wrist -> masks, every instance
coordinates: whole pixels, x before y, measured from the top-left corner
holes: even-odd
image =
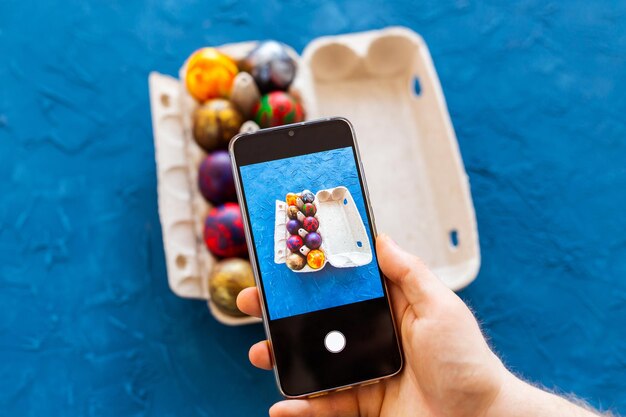
[[[521,398],[527,390],[524,382],[518,378],[503,366],[502,371],[500,389],[497,395],[491,405],[486,412],[485,417],[512,417],[521,414],[515,409]]]
[[[559,396],[536,387],[524,381],[517,377],[508,370],[504,369],[500,391],[487,411],[484,417],[525,417],[529,416],[540,417],[591,417],[600,415],[594,412],[576,405]]]

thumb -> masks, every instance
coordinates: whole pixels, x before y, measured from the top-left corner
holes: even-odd
[[[380,267],[386,277],[400,288],[409,303],[413,305],[422,303],[427,299],[442,285],[438,279],[418,257],[410,254],[402,249],[388,236],[384,234],[379,234],[376,239],[376,243],[377,255]]]

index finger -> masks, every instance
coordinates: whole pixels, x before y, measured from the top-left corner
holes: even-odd
[[[255,317],[262,318],[262,312],[260,303],[260,299],[257,287],[251,287],[243,289],[238,295],[237,300],[237,307],[244,313]]]
[[[399,287],[409,304],[417,306],[422,305],[424,301],[430,298],[443,285],[433,274],[420,259],[410,254],[403,250],[392,240],[387,236],[382,234],[377,237],[376,242],[377,253],[380,267],[387,278]]]

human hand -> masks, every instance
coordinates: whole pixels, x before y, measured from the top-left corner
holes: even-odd
[[[270,410],[271,417],[306,416],[423,416],[456,417],[485,416],[498,397],[504,384],[511,376],[488,346],[472,313],[458,296],[442,284],[420,260],[399,248],[389,237],[382,235],[376,239],[377,255],[381,269],[388,278],[388,287],[393,309],[404,350],[405,364],[403,371],[395,377],[384,380],[377,384],[360,387],[312,399],[285,400],[274,405]],[[258,317],[262,316],[257,288],[248,288],[240,293],[237,302],[243,312]],[[249,356],[252,364],[262,369],[272,370],[271,356],[267,340],[251,346]]]

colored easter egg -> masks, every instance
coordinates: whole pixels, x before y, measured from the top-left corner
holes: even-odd
[[[296,201],[298,197],[297,194],[293,193],[288,193],[286,196],[285,200],[288,205],[290,206],[294,206],[296,205]]]
[[[287,222],[286,227],[290,234],[294,235],[298,235],[298,230],[301,226],[300,222],[297,220],[292,219]]]
[[[315,249],[310,251],[307,256],[307,264],[313,269],[318,269],[323,265],[325,260],[325,256],[323,252],[319,249]]]
[[[228,97],[232,87],[233,81],[238,71],[237,65],[231,58],[214,48],[203,48],[194,52],[188,60],[186,69],[185,82],[189,93],[197,100],[201,102],[214,98],[223,98]]]
[[[303,205],[302,210],[305,216],[314,216],[316,213],[316,208],[314,204],[312,203],[307,203]]]
[[[214,255],[220,257],[247,257],[247,248],[241,212],[238,204],[229,202],[221,206],[211,209],[205,220],[204,229],[204,239],[207,249]]]
[[[317,249],[321,246],[322,242],[322,239],[319,233],[315,232],[311,232],[306,235],[304,239],[304,243],[308,248],[313,249]]]
[[[298,235],[291,235],[287,240],[286,244],[288,249],[292,252],[298,252],[298,250],[302,247],[303,243],[303,239]]]
[[[301,193],[301,198],[304,203],[313,203],[314,199],[315,201],[315,196],[311,191],[307,190],[306,190]]]
[[[287,209],[287,216],[291,219],[297,219],[299,211],[299,209],[295,206],[289,206]]]
[[[280,91],[274,91],[261,97],[260,101],[253,107],[253,111],[254,119],[261,128],[265,128],[304,121],[304,113],[300,103],[287,93]]]
[[[266,41],[258,44],[241,63],[242,69],[252,75],[259,89],[262,94],[277,90],[281,90],[286,91],[294,79],[296,72],[296,62],[289,54],[285,45],[275,41]]]
[[[211,301],[220,311],[233,316],[242,316],[246,315],[237,308],[236,301],[239,292],[245,288],[255,286],[255,281],[252,269],[249,261],[238,258],[231,258],[218,262],[211,272],[209,279],[209,292]]]
[[[232,172],[230,156],[227,151],[215,151],[204,158],[200,165],[198,175],[198,185],[201,192],[206,201],[214,205],[219,205],[229,201],[237,201],[236,191]]]
[[[193,136],[198,145],[202,147],[205,151],[210,152],[219,148],[226,148],[231,138],[237,134],[243,122],[243,117],[237,107],[230,101],[223,99],[212,99],[196,109],[193,113],[192,119],[193,125]]]
[[[307,262],[307,258],[304,256],[298,253],[291,253],[286,259],[286,266],[292,270],[300,270],[306,266]]]
[[[314,217],[310,216],[305,218],[302,224],[305,231],[309,232],[316,232],[319,226],[319,221]]]

